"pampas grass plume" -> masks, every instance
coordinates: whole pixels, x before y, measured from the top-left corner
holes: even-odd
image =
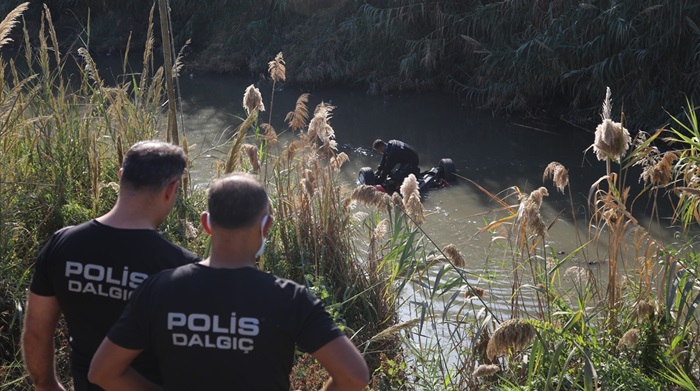
[[[534,326],[526,320],[516,319],[511,319],[502,323],[494,332],[488,343],[486,351],[488,358],[492,360],[499,356],[515,351],[520,350],[533,341],[536,331]]]
[[[285,120],[289,125],[290,128],[297,131],[303,129],[306,125],[309,116],[307,104],[309,95],[308,93],[303,93],[305,94],[300,95],[296,102],[295,110],[290,112],[286,115]]]
[[[628,130],[623,127],[621,123],[612,121],[611,116],[612,107],[611,98],[611,91],[609,87],[606,88],[606,97],[603,103],[602,123],[596,127],[595,138],[593,147],[597,157],[600,161],[611,159],[611,160],[619,162],[621,158],[627,151],[631,143],[631,139]]]
[[[454,244],[449,244],[444,247],[442,251],[447,257],[452,264],[456,267],[464,267],[466,263],[463,256]]]
[[[253,173],[258,173],[260,169],[260,166],[258,158],[258,150],[256,146],[251,144],[244,144],[240,147],[246,154],[248,156],[252,169]]]
[[[403,205],[406,212],[416,225],[421,225],[425,220],[424,212],[420,197],[418,185],[415,175],[409,174],[404,180],[400,188],[400,192],[403,199]]]
[[[271,77],[275,82],[282,81],[286,81],[286,67],[282,52],[279,52],[276,56],[274,60],[273,60],[268,63],[268,70]]]
[[[637,343],[639,339],[640,335],[639,330],[634,328],[627,331],[621,338],[617,346],[618,350],[624,347],[633,348]]]
[[[555,162],[551,162],[546,168],[543,175],[543,182],[547,179],[552,178],[553,183],[560,193],[561,192],[563,194],[565,189],[569,182],[569,178],[568,171],[561,163]]]
[[[12,41],[12,39],[8,37],[11,30],[17,23],[22,13],[28,8],[29,2],[26,2],[21,4],[11,11],[4,19],[0,24],[0,48],[6,44]]]
[[[524,228],[527,231],[538,235],[544,237],[546,233],[546,227],[540,214],[540,209],[543,201],[543,197],[550,195],[545,187],[541,187],[538,189],[533,191],[528,195],[522,196],[520,205],[517,216],[517,225]]]
[[[374,186],[362,185],[355,188],[349,198],[345,202],[346,208],[352,200],[357,201],[365,205],[377,207],[385,208],[391,203],[391,197],[385,193],[378,191]]]
[[[248,116],[255,110],[260,111],[265,111],[265,107],[263,103],[261,94],[258,88],[257,88],[252,84],[246,88],[243,99],[243,106]]]
[[[663,156],[658,163],[650,167],[644,169],[643,173],[641,174],[641,178],[655,186],[667,186],[671,181],[673,172],[674,162],[678,160],[678,156],[675,152],[668,151],[663,154]]]
[[[654,305],[650,303],[645,300],[639,300],[634,306],[634,310],[639,320],[644,320],[650,316],[654,315],[655,311]]]
[[[262,130],[264,131],[264,138],[266,142],[270,145],[273,145],[278,143],[278,139],[277,134],[274,128],[268,123],[264,123],[260,125]]]
[[[345,162],[349,161],[349,157],[348,156],[345,152],[342,152],[337,155],[332,157],[330,160],[330,164],[332,169],[337,172],[341,170],[340,169]]]
[[[332,113],[335,108],[336,107],[324,102],[318,105],[314,113],[314,116],[309,124],[308,137],[308,141],[311,142],[316,136],[323,142],[325,147],[333,149],[337,149],[337,142],[335,139],[335,133],[329,122],[332,117]]]
[[[481,364],[472,374],[472,376],[477,377],[491,376],[492,375],[500,371],[500,367],[498,365],[490,364]]]
[[[466,298],[477,297],[485,297],[487,292],[483,288],[466,285],[465,285],[461,287],[460,286],[460,291],[464,293],[464,297]]]
[[[377,225],[373,231],[372,235],[372,239],[378,241],[384,238],[389,228],[389,220],[385,219],[378,224]]]

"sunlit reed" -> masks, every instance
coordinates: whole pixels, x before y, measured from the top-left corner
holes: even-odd
[[[308,108],[307,106],[309,94],[305,93],[300,95],[297,99],[296,103],[295,110],[290,112],[286,115],[285,120],[288,124],[290,128],[297,131],[303,129],[306,125],[308,118]]]
[[[463,268],[466,264],[464,257],[454,244],[449,244],[442,249],[442,250],[450,262],[456,267]]]
[[[490,376],[500,371],[500,367],[498,365],[492,364],[483,364],[478,367],[477,368],[472,374],[473,377],[483,377]]]
[[[631,143],[631,139],[628,130],[622,126],[620,122],[614,122],[611,118],[612,105],[611,94],[611,90],[607,86],[605,99],[603,103],[602,116],[602,123],[598,125],[595,131],[595,139],[593,148],[598,160],[610,160],[619,162],[621,158],[627,151]]]
[[[569,178],[568,171],[561,163],[555,162],[550,162],[546,168],[543,175],[543,183],[547,179],[551,178],[553,183],[560,193],[564,193],[565,189],[569,182]]]
[[[415,175],[409,174],[404,180],[400,188],[400,192],[402,196],[404,209],[407,214],[411,219],[413,223],[419,226],[425,222],[425,218],[423,206],[421,202],[418,184]]]
[[[500,324],[491,337],[488,343],[486,352],[489,359],[494,359],[499,356],[520,350],[532,342],[536,333],[535,327],[529,321],[520,319],[510,319]]]
[[[26,2],[19,5],[8,14],[3,20],[0,24],[0,48],[13,40],[9,36],[10,32],[14,26],[18,23],[21,16],[24,11],[28,8],[29,2]]]
[[[243,106],[246,112],[246,114],[250,116],[252,112],[256,110],[260,112],[265,110],[265,108],[260,91],[252,84],[246,88],[243,99]]]

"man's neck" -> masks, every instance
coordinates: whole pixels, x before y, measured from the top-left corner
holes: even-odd
[[[114,207],[107,213],[95,219],[102,224],[115,228],[126,229],[150,229],[155,230],[159,224],[154,216],[154,206],[144,207],[136,200],[129,200],[132,202],[128,203],[118,200]]]
[[[254,244],[260,241],[260,233],[250,229],[238,230],[234,233],[223,231],[213,234],[211,238],[210,256],[201,263],[214,268],[225,268],[234,269],[248,267],[255,267],[255,255],[257,248]]]

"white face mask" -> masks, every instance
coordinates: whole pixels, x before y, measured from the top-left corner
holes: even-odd
[[[266,243],[266,238],[263,232],[264,228],[269,217],[268,213],[263,218],[261,224],[261,230],[260,228],[262,238],[262,242],[261,246],[255,255],[256,258],[260,256],[264,251]]]

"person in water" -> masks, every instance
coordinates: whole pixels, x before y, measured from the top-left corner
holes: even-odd
[[[376,139],[373,144],[373,149],[382,154],[382,159],[375,173],[375,177],[378,183],[382,185],[386,191],[390,193],[396,190],[402,184],[404,179],[410,174],[419,175],[419,158],[413,147],[406,143],[395,139],[386,142],[381,139]]]

